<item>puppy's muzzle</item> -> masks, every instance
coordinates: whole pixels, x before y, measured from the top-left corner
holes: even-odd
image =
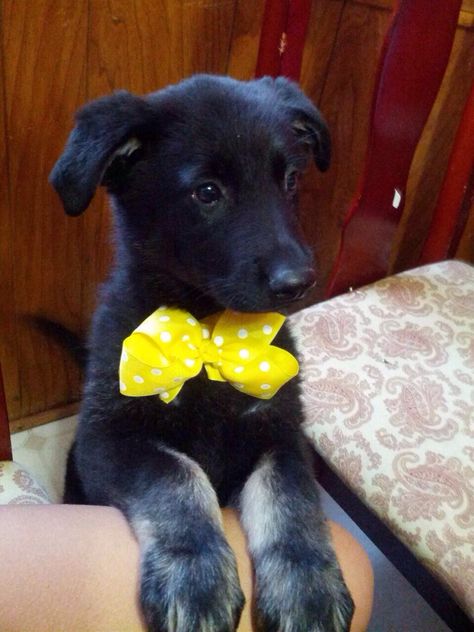
[[[313,268],[307,268],[295,269],[285,264],[281,264],[272,270],[269,280],[269,285],[270,291],[277,302],[288,303],[302,299],[306,292],[316,284],[316,274]]]

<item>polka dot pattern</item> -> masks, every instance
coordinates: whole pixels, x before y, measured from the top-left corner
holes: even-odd
[[[211,316],[200,323],[187,312],[162,306],[148,318],[124,341],[119,372],[121,394],[129,396],[157,396],[167,404],[176,397],[187,380],[197,375],[204,367],[209,379],[215,381],[227,381],[235,388],[245,394],[264,399],[274,396],[281,386],[297,374],[298,364],[295,358],[285,350],[272,345],[272,341],[284,322],[284,317],[277,313],[255,314],[246,314],[228,311]]]

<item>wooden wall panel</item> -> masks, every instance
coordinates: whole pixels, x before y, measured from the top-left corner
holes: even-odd
[[[121,87],[137,93],[150,92],[197,72],[225,73],[231,43],[232,29],[236,0],[214,0],[210,1],[196,0],[110,0],[106,3],[102,0],[90,0],[88,68],[88,97],[92,98]]]
[[[9,402],[20,396],[18,414],[22,417],[65,403],[77,396],[78,370],[61,351],[49,343],[28,321],[30,316],[42,314],[57,318],[70,327],[76,329],[80,320],[81,308],[80,295],[81,269],[69,265],[80,242],[80,225],[67,222],[63,216],[54,212],[55,198],[45,179],[60,149],[62,141],[58,132],[65,124],[69,110],[77,106],[85,97],[84,83],[87,6],[72,0],[37,0],[31,3],[15,0],[2,4],[5,101],[10,199],[12,218],[13,281],[16,313],[15,334],[19,363],[19,393],[8,393]]]
[[[344,0],[333,0],[329,2],[313,2],[311,11],[302,63],[300,82],[303,88],[316,104],[321,105],[321,99],[330,68],[332,64],[337,40],[335,36],[338,32],[345,4]]]
[[[237,0],[235,8],[233,28],[230,52],[226,72],[233,77],[243,80],[249,80],[254,77],[258,54],[259,41],[261,26],[265,4],[265,0],[254,0],[252,3],[247,0]]]
[[[170,49],[168,45],[170,40],[169,3],[164,1],[150,2],[135,0],[111,0],[105,3],[101,0],[89,0],[89,32],[87,66],[88,99],[109,93],[118,88],[125,88],[136,93],[143,93],[165,84],[168,80],[173,81],[180,78],[179,60],[177,60],[175,74],[170,66]],[[154,19],[156,13],[160,15],[160,19]]]
[[[232,31],[236,6],[236,0],[185,0],[182,4],[178,14],[181,19],[182,25],[183,77],[197,72],[226,73],[232,40]]]
[[[16,416],[20,415],[20,385],[18,369],[18,356],[14,324],[16,311],[13,278],[14,263],[13,254],[13,220],[10,203],[9,186],[5,103],[4,86],[3,52],[0,48],[0,121],[0,361],[6,389],[10,395],[9,402],[10,413]],[[3,42],[3,24],[0,20],[0,36]]]

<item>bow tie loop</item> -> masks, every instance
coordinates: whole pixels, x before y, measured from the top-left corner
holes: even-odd
[[[242,392],[266,400],[274,395],[282,385],[298,373],[298,362],[288,351],[270,345],[286,318],[277,313],[245,314],[228,310],[199,322],[186,311],[164,307],[157,310],[150,316],[124,341],[120,369],[120,389],[122,394],[132,396],[158,395],[166,404],[172,401],[183,387],[184,382],[198,375],[204,365],[209,379],[216,381],[227,381]]]

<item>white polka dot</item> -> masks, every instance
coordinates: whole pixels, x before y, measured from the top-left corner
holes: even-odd
[[[215,336],[213,340],[214,344],[219,347],[223,345],[224,341],[223,337],[221,336]]]
[[[152,368],[151,371],[152,374],[158,376],[162,374],[162,370],[158,368]]]
[[[162,387],[157,387],[159,388],[155,388],[154,391],[155,393],[160,394],[164,392],[166,390]]]
[[[124,349],[122,352],[121,359],[122,362],[127,362],[129,358],[127,353]]]
[[[237,333],[238,338],[243,339],[247,338],[248,336],[248,332],[245,328],[241,328]]]
[[[163,305],[159,307],[158,310],[159,311],[163,311],[167,309],[167,306],[165,305]]]
[[[190,368],[194,366],[195,362],[196,362],[195,359],[189,358],[187,358],[184,360],[184,364],[188,367]]]
[[[187,318],[186,322],[187,322],[189,325],[194,326],[198,323],[197,322],[194,318],[189,317],[191,318]]]
[[[190,336],[186,334],[182,336],[181,340],[184,342],[188,341],[189,339],[190,341]]]
[[[236,388],[240,389],[244,388],[244,385],[240,383],[234,383],[236,382],[232,383],[232,385]]]
[[[138,384],[143,384],[144,382],[144,378],[139,375],[135,375],[133,378],[134,382],[136,382]]]
[[[120,382],[120,389],[121,391],[125,391],[127,390],[127,386],[124,382]]]
[[[203,328],[202,331],[202,335],[203,339],[209,339],[210,335],[210,333],[208,329],[207,328]]]
[[[160,337],[161,341],[166,343],[170,342],[172,338],[171,333],[167,331],[164,331],[160,333]]]
[[[244,348],[239,351],[239,357],[243,359],[248,359],[250,355],[249,350]]]
[[[178,377],[173,378],[173,382],[178,384],[183,382],[183,378],[178,376]]]
[[[270,370],[270,366],[269,362],[265,361],[264,361],[259,364],[259,369],[263,372],[267,372]]]
[[[169,393],[165,391],[161,393],[160,397],[163,399],[168,399],[169,397]]]
[[[162,315],[164,316],[160,316],[159,319],[160,322],[168,322],[170,319],[171,318],[167,315]]]
[[[196,351],[196,346],[194,344],[190,343],[187,344],[189,345],[187,345],[189,349],[194,351],[195,349]]]
[[[263,390],[268,390],[272,388],[270,384],[268,384],[264,383],[266,384],[261,384],[260,388]]]
[[[271,325],[265,324],[262,329],[263,333],[267,335],[269,335],[272,333],[273,329]]]
[[[234,372],[237,373],[242,373],[244,371],[244,367],[242,366],[237,366],[234,368]]]

